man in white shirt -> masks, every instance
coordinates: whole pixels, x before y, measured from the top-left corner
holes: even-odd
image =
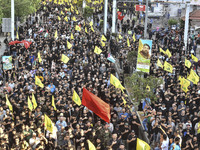
[[[36,147],[40,142],[40,138],[38,137],[36,137],[36,133],[33,133],[33,135],[31,139],[30,137],[29,143],[32,148],[35,149]]]
[[[163,136],[163,141],[161,147],[162,150],[168,150],[169,144],[169,139],[167,135],[165,133]]]

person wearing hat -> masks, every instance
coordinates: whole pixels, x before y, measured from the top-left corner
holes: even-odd
[[[136,150],[137,136],[136,137],[135,132],[133,129],[129,134],[127,139],[127,143],[128,145],[127,149],[132,150]]]

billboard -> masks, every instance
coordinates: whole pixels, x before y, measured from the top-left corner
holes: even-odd
[[[12,68],[12,56],[4,56],[2,57],[3,65],[3,69],[6,70],[11,70]]]
[[[138,50],[137,63],[137,67],[136,71],[141,71],[147,73],[149,73],[150,67],[150,61],[152,46],[152,40],[146,40],[140,39],[139,42]]]
[[[11,32],[11,18],[2,18],[2,32]]]
[[[135,11],[145,11],[146,6],[144,5],[135,5]]]

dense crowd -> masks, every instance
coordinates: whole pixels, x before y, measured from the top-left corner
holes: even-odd
[[[149,97],[145,97],[138,109],[143,110],[145,119],[143,121],[143,125],[148,135],[150,142],[151,147],[156,149],[169,150],[175,149],[190,150],[198,150],[200,145],[199,146],[200,136],[200,113],[199,100],[200,96],[199,82],[195,85],[192,81],[186,92],[182,89],[180,77],[184,77],[186,80],[192,69],[198,76],[199,61],[193,61],[192,56],[197,54],[197,46],[196,42],[199,37],[190,36],[188,41],[187,50],[185,48],[183,41],[184,34],[183,29],[169,30],[162,29],[159,31],[151,32],[150,37],[153,41],[151,60],[150,72],[149,74],[158,78],[163,78],[163,84],[155,89],[154,89],[157,99],[156,101],[151,101]],[[131,47],[128,48],[126,44],[126,38],[124,38],[118,42],[114,40],[113,42],[116,47],[122,48],[116,52],[118,57],[121,63],[120,67],[124,70],[125,73],[131,73],[130,70],[134,70],[128,64],[127,57],[130,52],[134,51],[138,52],[138,40],[135,42],[131,41]],[[158,59],[160,60],[162,64],[166,61],[173,65],[173,72],[171,73],[164,70],[164,68],[159,67],[157,63]],[[168,49],[171,52],[172,56],[170,57],[162,52],[161,52],[160,48],[165,51]],[[191,62],[191,67],[188,68],[185,64],[185,58]],[[139,30],[139,28],[135,28],[135,30]],[[135,32],[137,36],[138,33]]]
[[[110,35],[105,35],[110,43],[103,46],[101,40],[102,34],[98,31],[102,28],[100,25],[103,4],[99,4],[95,7],[93,19],[97,21],[92,32],[91,25],[81,15],[77,13],[77,5],[73,3],[74,11],[70,9],[72,6],[66,3],[65,5],[59,5],[52,3],[42,3],[40,8],[34,16],[28,18],[25,25],[19,27],[19,41],[25,40],[33,42],[27,50],[22,44],[8,45],[4,54],[6,56],[12,56],[13,66],[12,70],[1,70],[1,78],[5,83],[1,94],[0,111],[0,133],[1,149],[82,149],[88,149],[88,139],[92,142],[97,149],[103,150],[107,149],[120,150],[135,150],[137,138],[140,134],[141,125],[133,106],[129,101],[127,95],[110,84],[110,74],[117,75],[115,68],[115,64],[106,59],[110,51],[119,61],[119,66],[126,74],[133,70],[128,63],[127,56],[129,52],[138,51],[139,39],[143,37],[143,27],[139,25],[135,25],[135,20],[126,20],[118,21],[117,26],[121,33],[122,38],[110,39]],[[191,54],[196,55],[197,46],[195,37],[189,37],[187,49],[185,51],[183,40],[183,29],[171,30],[166,31],[163,29],[153,32],[149,29],[149,38],[153,40],[150,72],[149,74],[158,78],[163,78],[163,85],[162,85],[153,90],[157,97],[157,101],[152,101],[147,96],[144,100],[144,105],[138,108],[144,111],[144,119],[142,123],[147,134],[152,148],[156,150],[198,150],[200,138],[200,111],[199,102],[200,94],[199,83],[195,84],[191,82],[187,92],[183,91],[180,84],[180,76],[186,78],[192,68],[198,75],[198,70],[199,62],[196,62],[192,59]],[[111,118],[110,123],[106,123],[91,111],[82,105],[78,106],[72,99],[74,89],[81,98],[83,88],[85,88],[99,97],[104,101],[110,105],[111,113]],[[55,124],[53,133],[46,130],[44,124],[44,115],[47,114]],[[158,59],[163,63],[166,61],[173,65],[173,72],[170,73],[157,66]],[[32,111],[28,108],[27,100],[29,95],[31,100],[33,93],[38,105],[36,109]],[[44,88],[35,85],[35,76],[39,77],[44,85]],[[69,57],[70,61],[64,64],[61,60],[62,53]],[[6,104],[6,93],[13,107],[13,113],[9,108]],[[165,52],[168,48],[173,56],[170,57],[160,52],[161,47]],[[99,55],[93,52],[96,45],[103,51]],[[185,58],[192,63],[191,68],[185,67]],[[56,111],[52,105],[52,94],[55,97]],[[81,27],[81,31],[74,30],[77,24]],[[127,46],[127,39],[128,35],[130,40],[130,47]],[[43,62],[39,62],[38,56],[39,51]],[[67,41],[72,44],[72,48],[68,48]],[[135,33],[136,41],[131,38],[133,33]],[[108,19],[108,23],[111,27],[111,19]],[[133,13],[130,7],[129,14]],[[54,37],[56,32],[59,37]],[[125,104],[122,98],[128,102]]]
[[[5,51],[4,56],[12,56],[13,69],[9,70],[2,70],[1,79],[6,83],[2,85],[2,90],[0,104],[0,149],[22,149],[26,150],[31,149],[43,150],[58,149],[82,149],[88,149],[88,139],[97,147],[95,148],[100,150],[111,149],[121,150],[126,149],[136,149],[136,140],[139,135],[139,131],[141,125],[134,109],[133,105],[129,103],[127,95],[109,83],[111,73],[117,76],[114,63],[107,60],[109,49],[108,44],[101,46],[101,38],[102,34],[94,27],[94,32],[92,31],[88,21],[86,21],[78,11],[76,4],[73,4],[73,12],[69,3],[64,5],[55,4],[53,2],[46,2],[41,4],[41,8],[35,14],[28,18],[23,26],[20,26],[18,31],[19,37],[19,41],[25,40],[33,42],[27,50],[23,44],[8,45],[9,41],[5,41],[7,49]],[[82,105],[78,106],[72,99],[74,89],[81,98],[83,88],[85,88],[99,97],[104,101],[110,105],[111,112],[111,119],[109,124],[105,122],[92,112]],[[56,124],[52,133],[45,129],[44,122],[44,116],[46,114]],[[37,108],[31,111],[28,107],[28,96],[31,100],[33,94],[37,102]],[[44,89],[35,84],[35,76],[39,77],[44,85]],[[61,54],[68,56],[70,60],[66,64],[61,61]],[[12,112],[6,104],[6,98],[6,94],[13,108]],[[103,52],[99,55],[93,52],[97,45]],[[56,109],[52,106],[52,94],[54,97]],[[74,29],[76,25],[82,28],[81,32]],[[67,41],[72,44],[72,48],[68,48]],[[123,103],[122,96],[127,101],[127,105]],[[39,61],[38,51],[42,60],[40,63]],[[70,37],[72,33],[74,40]],[[57,31],[57,36],[54,35]]]

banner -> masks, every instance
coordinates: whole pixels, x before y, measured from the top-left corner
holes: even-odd
[[[151,54],[152,44],[152,40],[146,40],[140,39],[139,42],[138,52],[137,63],[137,70],[135,71],[140,71],[144,72],[149,73],[150,67],[150,60]]]
[[[146,7],[145,5],[135,5],[135,11],[145,11]]]
[[[11,70],[12,68],[12,57],[10,56],[4,56],[2,57],[3,65],[3,69],[6,70]]]

